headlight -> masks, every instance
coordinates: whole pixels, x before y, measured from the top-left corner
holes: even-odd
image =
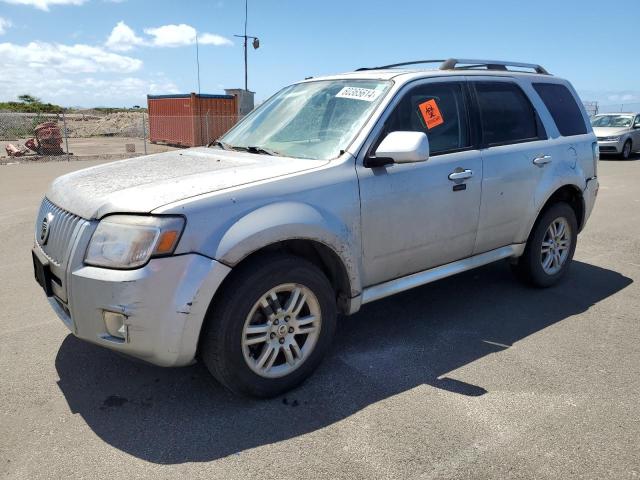
[[[620,137],[621,136],[610,136],[608,137],[603,137],[602,136],[601,141],[619,141]]]
[[[139,267],[145,264],[151,257],[169,255],[174,251],[184,227],[184,218],[179,217],[118,215],[112,215],[101,220],[90,241],[85,257],[85,263],[90,265],[120,269],[127,269]]]

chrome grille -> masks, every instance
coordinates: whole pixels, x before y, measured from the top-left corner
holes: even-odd
[[[50,260],[58,266],[64,264],[67,259],[71,242],[73,238],[75,229],[79,223],[84,222],[82,218],[64,210],[55,205],[46,198],[44,198],[36,221],[35,232],[35,240]],[[41,234],[43,227],[43,223],[46,217],[50,218],[48,236],[45,241],[41,241]]]

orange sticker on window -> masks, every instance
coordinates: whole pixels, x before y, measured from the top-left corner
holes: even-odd
[[[428,129],[431,129],[444,123],[444,120],[436,102],[434,99],[431,99],[418,105],[420,111],[423,119]]]

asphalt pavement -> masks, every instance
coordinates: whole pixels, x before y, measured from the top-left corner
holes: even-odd
[[[169,370],[137,363],[74,338],[55,316],[33,278],[30,251],[37,208],[48,183],[58,175],[96,163],[79,161],[0,166],[0,306],[0,477],[15,479],[83,478],[324,479],[459,479],[533,478],[540,479],[639,479],[640,467],[640,158],[630,161],[603,159],[599,169],[601,187],[593,216],[579,239],[574,263],[568,276],[559,286],[544,290],[527,288],[514,280],[504,261],[367,305],[357,315],[341,319],[332,353],[305,385],[280,398],[258,401],[234,397],[213,380],[202,365]]]

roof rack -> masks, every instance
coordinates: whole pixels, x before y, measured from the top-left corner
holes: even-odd
[[[511,67],[532,69],[535,73],[549,75],[549,73],[545,68],[540,65],[527,63],[493,60],[461,59],[456,59],[450,58],[442,63],[439,68],[441,70],[470,69],[480,69],[510,71],[507,67]]]
[[[387,69],[404,66],[433,63],[440,63],[439,70],[471,70],[480,69],[506,71],[513,71],[506,67],[524,68],[533,70],[537,74],[550,75],[548,71],[540,65],[518,62],[492,60],[460,59],[450,58],[446,60],[423,60],[399,63],[375,67],[366,67],[357,69],[356,71],[376,70]]]
[[[447,61],[442,59],[436,60],[424,60],[405,62],[387,65],[375,67],[365,67],[359,68],[355,71],[377,70],[388,69],[403,66],[415,65],[420,64],[437,63],[441,63]]]

